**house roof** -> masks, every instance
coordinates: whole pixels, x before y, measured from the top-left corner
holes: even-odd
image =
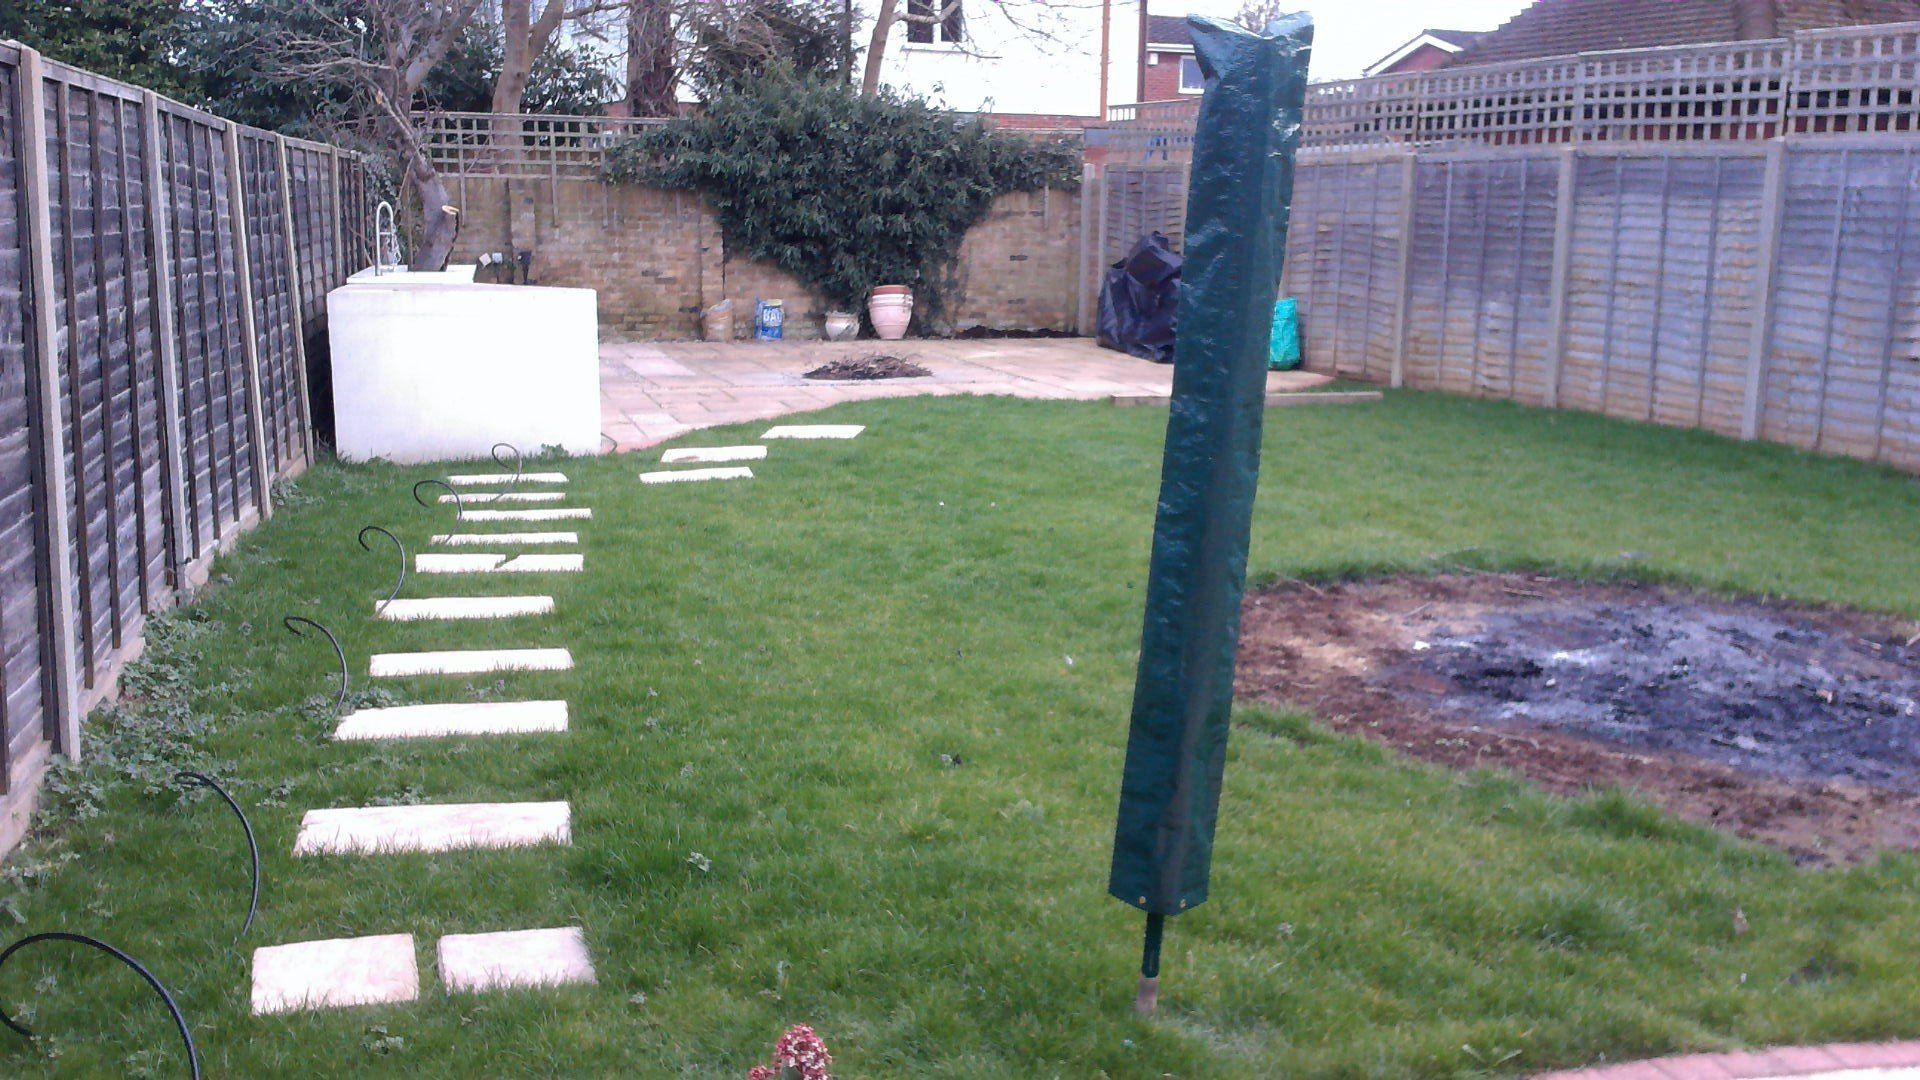
[[[1149,15],[1147,42],[1149,49],[1157,45],[1177,46],[1190,49],[1192,45],[1190,29],[1185,16],[1171,16]]]
[[[1497,29],[1480,37],[1453,60],[1454,65],[1502,62],[1595,51],[1666,46],[1764,38],[1817,27],[1920,20],[1920,0],[1538,0]]]
[[[1433,29],[1425,29],[1363,70],[1365,75],[1372,75],[1387,70],[1425,46],[1430,46],[1450,54],[1457,54],[1486,34],[1485,32]]]

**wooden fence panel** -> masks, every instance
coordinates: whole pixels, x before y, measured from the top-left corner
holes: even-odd
[[[1303,329],[1303,350],[1322,369],[1353,377],[1385,379],[1391,368],[1394,350],[1393,319],[1400,273],[1401,213],[1405,163],[1397,158],[1327,166],[1335,172],[1315,175],[1311,183],[1297,184],[1288,241],[1288,257],[1282,277],[1282,294],[1296,299]],[[1310,317],[1316,309],[1328,317]]]
[[[267,458],[271,475],[280,475],[296,461],[304,461],[307,450],[300,386],[302,354],[297,332],[295,269],[287,241],[288,213],[282,199],[278,147],[273,137],[263,132],[241,132],[238,142],[247,226],[249,288],[253,303]]]
[[[339,193],[332,180],[332,150],[292,141],[287,147],[289,179],[301,284],[302,321],[309,327],[323,324],[326,314],[325,293],[339,281],[344,261],[340,247],[342,236],[339,224]]]
[[[152,340],[150,263],[144,256],[146,226],[141,178],[145,167],[139,102],[123,89],[101,84],[50,64],[46,95],[56,334],[70,520],[70,547],[79,661],[89,690],[97,687],[168,588],[167,528],[159,416],[159,377]]]
[[[1881,457],[1887,446],[1882,427],[1899,428],[1896,444],[1905,447],[1912,416],[1904,379],[1896,379],[1896,367],[1914,355],[1899,339],[1911,322],[1911,301],[1920,267],[1909,253],[1916,241],[1915,154],[1913,148],[1844,148],[1790,153],[1776,267],[1775,304],[1764,387],[1762,437],[1816,450],[1869,458]]]
[[[169,105],[162,107],[171,202],[173,271],[184,467],[188,499],[190,554],[196,559],[211,553],[229,530],[255,511],[250,396],[237,296],[234,243],[228,204],[228,178],[222,131],[190,111]]]
[[[17,88],[18,62],[10,50],[0,57],[0,650],[5,650],[0,665],[0,789],[10,793],[22,786],[27,763],[45,753],[50,715],[47,665],[43,641],[49,631],[44,602],[48,586],[41,568],[47,555],[41,542],[43,509],[37,482],[40,437],[34,373],[42,361],[34,352],[31,300],[27,287],[30,260],[23,193],[23,163],[20,156],[22,98]]]
[[[303,464],[310,452],[297,306],[292,185],[283,182],[278,138],[0,42],[0,853],[25,827],[25,808],[54,750],[78,756],[82,713],[109,692],[151,616],[195,583],[220,545],[257,518],[267,473],[281,474]],[[360,159],[324,146],[326,198],[309,212],[314,237],[338,236],[328,261],[315,262],[311,294],[323,301],[345,264],[336,188],[364,186]]]

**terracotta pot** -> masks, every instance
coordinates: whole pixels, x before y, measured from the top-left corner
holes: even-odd
[[[883,285],[872,288],[871,296],[911,296],[911,291],[910,287],[902,285]]]
[[[868,313],[877,335],[883,340],[898,340],[904,337],[912,316],[913,298],[910,292],[903,294],[881,294],[877,289],[869,301]]]

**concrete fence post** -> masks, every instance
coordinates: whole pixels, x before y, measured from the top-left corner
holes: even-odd
[[[1410,150],[1402,159],[1401,181],[1402,187],[1398,211],[1400,235],[1398,240],[1395,309],[1393,328],[1393,349],[1390,370],[1390,386],[1396,388],[1404,386],[1410,310],[1411,264],[1416,203],[1415,199],[1418,153]]]
[[[1768,140],[1759,221],[1759,243],[1751,336],[1749,342],[1741,428],[1741,437],[1750,441],[1759,437],[1764,407],[1765,379],[1773,321],[1774,290],[1778,244],[1781,227],[1787,145],[1784,136]]]
[[[1546,383],[1543,403],[1546,408],[1558,408],[1566,336],[1567,304],[1572,253],[1571,246],[1577,192],[1578,146],[1570,145],[1561,149],[1556,197],[1556,214],[1546,362]]]
[[[252,441],[254,445],[254,464],[256,505],[262,522],[270,517],[272,476],[268,451],[256,317],[254,309],[244,175],[239,142],[239,125],[230,121],[225,126],[224,140],[228,169],[228,202],[230,229],[234,244],[243,355],[247,372]]]
[[[46,586],[43,605],[45,654],[52,707],[47,710],[47,734],[55,750],[77,761],[81,752],[81,718],[78,688],[77,627],[74,608],[74,571],[69,557],[72,537],[61,407],[60,355],[55,322],[56,301],[52,251],[51,185],[47,141],[45,77],[42,58],[36,50],[22,46],[17,70],[23,194],[34,322],[31,329],[35,363],[33,389],[37,407],[37,482],[41,492],[39,532],[45,556]]]

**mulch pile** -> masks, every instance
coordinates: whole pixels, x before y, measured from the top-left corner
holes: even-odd
[[[902,357],[884,354],[875,354],[864,357],[836,360],[806,372],[803,377],[816,380],[845,381],[858,381],[900,378],[927,377],[933,372]]]

